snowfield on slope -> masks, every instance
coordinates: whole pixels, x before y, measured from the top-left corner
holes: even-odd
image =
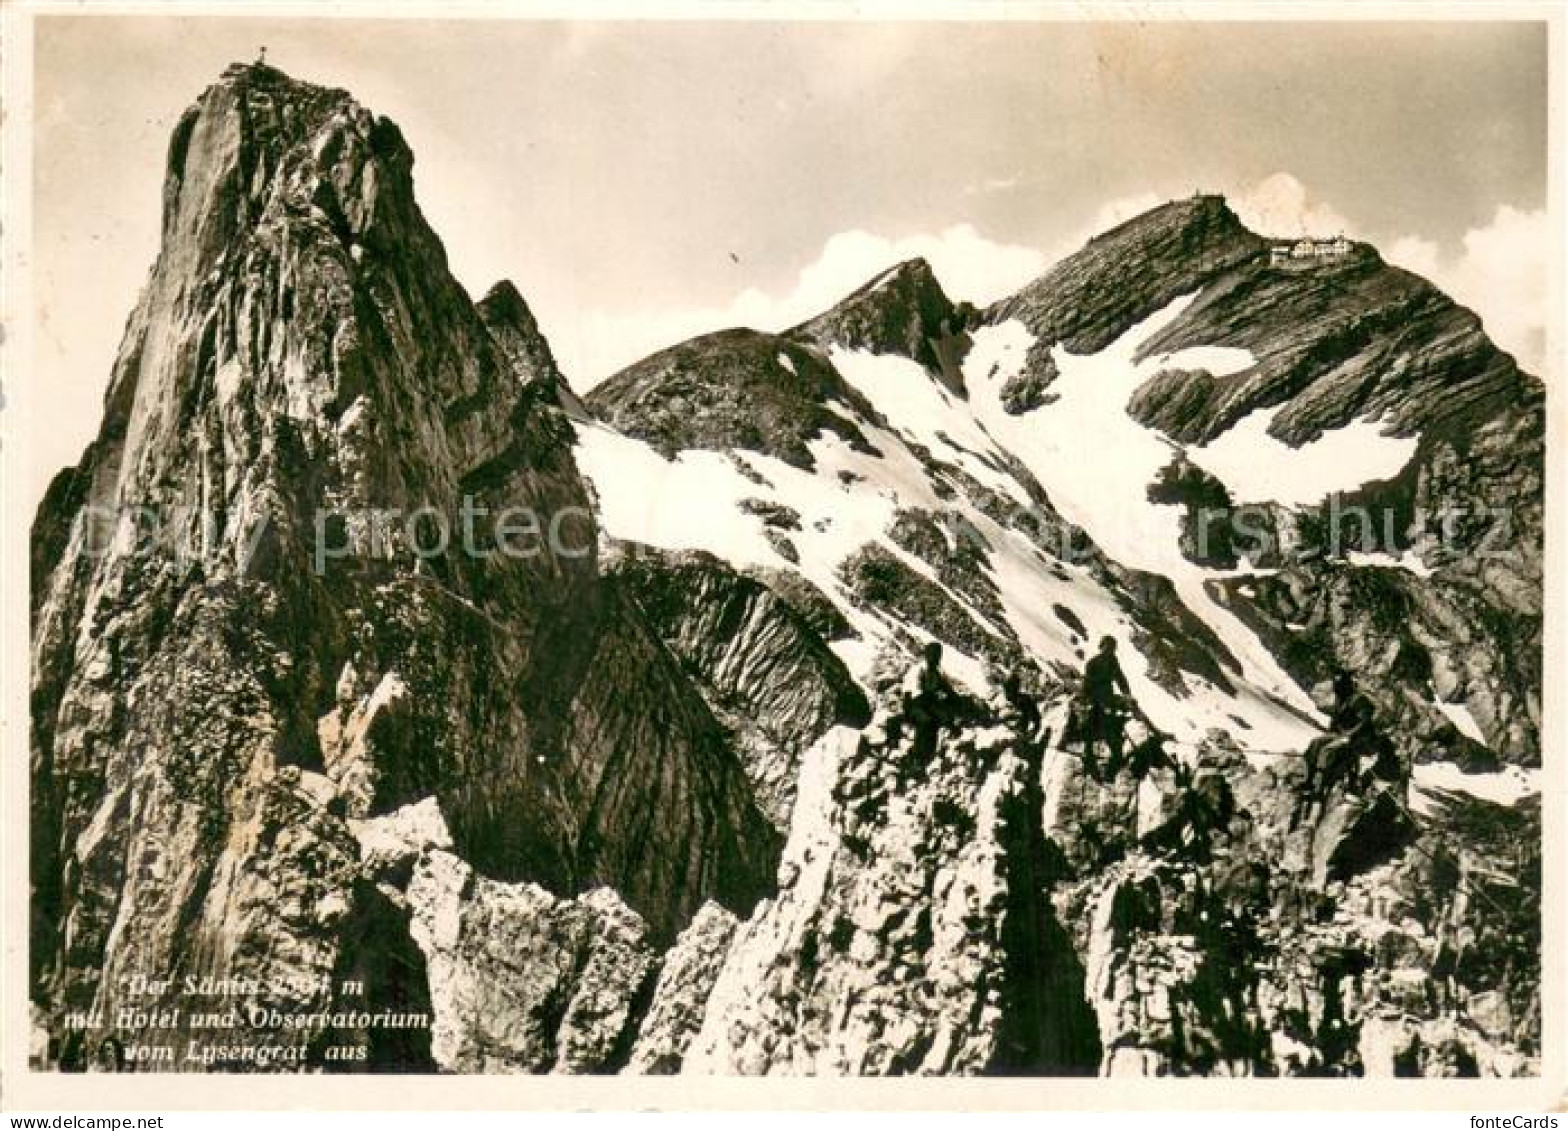
[[[929,564],[893,543],[885,534],[901,507],[942,508],[923,467],[897,437],[864,423],[865,436],[885,455],[877,456],[852,449],[836,435],[819,435],[809,446],[817,468],[810,472],[758,452],[685,450],[669,461],[649,445],[597,422],[577,425],[576,461],[598,495],[601,525],[610,536],[669,550],[703,550],[740,569],[759,566],[798,572],[831,598],[862,638],[832,645],[856,678],[866,683],[879,645],[894,635],[894,624],[875,611],[853,605],[838,578],[838,567],[861,547],[874,542],[944,590],[981,625],[989,623],[966,595],[942,584]],[[745,509],[748,499],[789,507],[799,515],[801,529],[788,532],[800,560],[792,564],[767,539],[763,517]],[[945,664],[950,674],[978,692],[987,685],[980,660],[949,647]],[[833,406],[848,417],[855,415],[848,405]]]
[[[964,369],[975,412],[983,424],[1029,467],[1063,515],[1084,529],[1110,557],[1129,567],[1169,577],[1185,605],[1215,632],[1245,672],[1235,700],[1213,689],[1221,704],[1182,701],[1179,712],[1205,707],[1246,720],[1238,739],[1249,749],[1274,752],[1303,748],[1319,732],[1307,719],[1322,719],[1315,706],[1247,627],[1208,594],[1204,582],[1226,575],[1189,562],[1180,552],[1180,507],[1150,503],[1147,489],[1174,456],[1177,447],[1157,431],[1144,427],[1126,413],[1127,398],[1152,372],[1166,365],[1203,366],[1230,373],[1252,362],[1244,350],[1197,347],[1139,363],[1134,360],[1140,345],[1180,316],[1195,295],[1180,297],[1132,328],[1096,355],[1075,355],[1057,345],[1051,352],[1059,374],[1049,390],[1057,399],[1024,415],[1009,415],[999,399],[1004,384],[1023,370],[1034,336],[1017,319],[979,330]],[[1158,725],[1171,730],[1168,719],[1151,713]]]
[[[1272,501],[1288,506],[1314,505],[1331,493],[1354,490],[1368,483],[1391,478],[1409,463],[1418,448],[1417,439],[1388,436],[1376,421],[1356,420],[1296,449],[1268,433],[1268,429],[1284,406],[1254,411],[1207,444],[1189,449],[1191,461],[1222,480],[1237,504]],[[1208,368],[1185,360],[1183,351],[1168,360],[1162,359],[1158,368]]]
[[[1461,794],[1506,807],[1514,807],[1527,798],[1541,793],[1541,770],[1512,766],[1495,772],[1465,773],[1453,762],[1420,763],[1413,768],[1410,793],[1412,809],[1428,812],[1432,806],[1428,794],[1452,793]]]
[[[1059,461],[1029,459],[1035,437],[1001,409],[996,393],[1007,376],[994,372],[979,380],[970,365],[986,365],[981,330],[964,370],[973,400],[967,404],[950,395],[920,364],[900,356],[834,349],[833,365],[900,433],[1028,509],[1029,494],[1005,468],[1021,461],[1064,516],[1083,528],[1118,562],[1172,577],[1188,606],[1201,614],[1212,602],[1197,584],[1195,594],[1182,589],[1177,570],[1189,566],[1176,549],[1180,517],[1174,508],[1153,508],[1145,499],[1152,472],[1138,478],[1153,449],[1144,453],[1143,464],[1112,466],[1127,477],[1107,492],[1095,475],[1099,454],[1122,437],[1103,427],[1094,410],[1079,413],[1070,424],[1086,426],[1059,446]],[[1135,699],[1155,723],[1180,741],[1196,743],[1214,728],[1233,734],[1244,747],[1271,752],[1300,749],[1319,733],[1301,714],[1314,715],[1313,705],[1276,666],[1270,674],[1272,685],[1283,685],[1282,699],[1295,692],[1294,711],[1244,685],[1234,697],[1189,672],[1185,678],[1195,693],[1179,698],[1154,681],[1146,662],[1133,643],[1136,628],[1109,593],[1083,568],[1066,561],[1047,563],[1023,534],[1004,528],[961,501],[956,505],[992,547],[987,557],[1011,626],[1022,644],[1040,659],[1080,666],[1085,658],[1050,610],[1058,603],[1072,610],[1084,624],[1089,642],[1107,634],[1116,638]],[[1143,558],[1133,543],[1109,547],[1097,528],[1133,513],[1123,502],[1128,497],[1138,498],[1136,521],[1154,511],[1171,552]],[[1221,609],[1222,639],[1232,654],[1259,653],[1257,668],[1274,661],[1251,633]],[[1251,361],[1240,351],[1183,351],[1213,364]],[[1116,405],[1120,418],[1163,454],[1156,468],[1170,458],[1170,447],[1127,417]],[[1021,358],[1032,338],[1001,328]],[[1074,476],[1085,488],[1081,496],[1059,490],[1057,479]],[[1080,385],[1094,382],[1098,374],[1080,374]],[[975,393],[976,384],[990,384],[989,395]],[[1125,346],[1129,361],[1136,339]],[[1062,505],[1080,498],[1081,506]]]

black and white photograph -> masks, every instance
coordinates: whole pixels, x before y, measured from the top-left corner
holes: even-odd
[[[548,1076],[740,1078],[1009,1077],[1046,1105],[1053,1078],[1098,1078],[1108,1105],[1125,1078],[1562,1081],[1562,923],[1546,915],[1563,825],[1559,524],[1562,347],[1551,305],[1564,247],[1553,153],[1561,27],[1551,8],[1259,16],[1244,4],[1179,20],[1125,7],[681,8],[648,17],[480,10],[81,9],[36,4],[7,13],[8,121],[5,373],[6,665],[7,1070],[64,1090],[152,1076]]]

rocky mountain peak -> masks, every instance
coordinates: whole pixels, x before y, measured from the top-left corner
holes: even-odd
[[[828,346],[906,356],[938,371],[943,368],[942,352],[944,344],[963,331],[965,322],[973,318],[974,308],[965,304],[957,307],[947,295],[926,259],[913,257],[880,274],[827,311],[789,331],[790,336]]]
[[[1037,338],[1037,363],[1043,365],[1050,346],[1059,341],[1075,353],[1096,353],[1138,321],[1242,263],[1266,254],[1266,241],[1246,229],[1222,196],[1197,195],[1153,208],[1096,237],[1031,284],[986,310],[986,320],[994,324],[1018,317]]]
[[[866,446],[862,431],[833,404],[864,405],[863,398],[840,377],[820,348],[785,336],[738,328],[698,337],[650,356],[611,377],[592,391],[586,402],[600,418],[629,435],[643,439],[670,457],[684,448],[717,450],[738,448],[775,456],[801,468],[815,465],[808,443],[822,432],[833,432],[852,445]]]
[[[364,238],[376,223],[383,204],[398,208],[412,203],[412,154],[395,126],[364,109],[345,92],[296,80],[264,64],[235,64],[186,111],[175,128],[169,145],[164,200],[165,245],[191,242],[214,253],[268,213],[286,209],[300,215],[320,214],[343,237]]]
[[[517,379],[525,385],[541,383],[553,388],[559,385],[562,379],[552,351],[527,303],[510,280],[501,280],[491,288],[477,306],[480,316],[510,363]]]
[[[509,285],[474,305],[414,201],[410,154],[398,130],[342,93],[294,81],[268,66],[233,67],[179,120],[170,149],[163,246],[119,349],[100,436],[46,499],[35,558],[33,779],[34,991],[52,1024],[64,1008],[114,1010],[130,974],[304,979],[333,969],[350,938],[371,963],[407,958],[406,912],[355,874],[355,824],[410,806],[436,807],[463,868],[500,881],[533,883],[563,899],[609,884],[658,936],[672,935],[711,897],[742,913],[770,884],[778,846],[721,726],[620,586],[597,571],[597,524],[557,398],[536,395],[559,377],[527,306]],[[138,545],[101,544],[82,517],[86,509],[152,515],[157,527]],[[654,827],[650,813],[684,815]]]

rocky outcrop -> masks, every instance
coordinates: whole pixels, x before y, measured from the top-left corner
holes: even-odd
[[[1027,370],[1038,375],[1037,386],[1049,389],[1049,352],[1058,343],[1077,354],[1097,352],[1145,317],[1238,266],[1264,257],[1266,242],[1246,229],[1220,196],[1199,196],[1162,205],[1090,240],[1086,246],[1016,293],[986,309],[985,320],[993,325],[1017,317],[1037,339],[1030,350]]]
[[[925,576],[879,543],[868,543],[851,555],[841,566],[838,574],[852,602],[863,608],[891,611],[902,625],[911,625],[970,654],[982,657],[1002,667],[1016,666],[1021,654],[1012,628],[1004,621],[994,621],[972,612],[939,583]]]
[[[413,937],[425,954],[433,1013],[431,1054],[443,1069],[459,1072],[599,1072],[613,1069],[629,1019],[656,961],[645,924],[610,889],[598,888],[575,900],[560,900],[533,884],[502,884],[475,877],[469,867],[450,853],[435,851],[419,861],[408,888]]]
[[[345,933],[381,913],[359,905],[347,824],[435,794],[450,827],[454,859],[497,883],[533,882],[561,899],[608,885],[669,939],[710,896],[744,913],[771,882],[778,843],[719,724],[632,603],[597,572],[595,520],[570,451],[570,427],[548,391],[560,379],[524,311],[504,289],[478,310],[447,271],[443,251],[412,200],[411,155],[395,127],[349,99],[258,65],[233,67],[181,120],[170,147],[161,250],[114,367],[99,438],[50,493],[37,521],[33,666],[33,994],[54,1027],[66,1011],[113,1019],[132,976],[169,987],[133,1000],[147,1011],[184,1005],[174,975],[303,979],[339,967]],[[151,539],[110,538],[125,515],[153,516]],[[308,775],[324,801],[301,800],[288,774]],[[102,1019],[70,1038],[88,1044],[117,1029]],[[502,545],[504,516],[529,534]]]
[[[1039,849],[1028,758],[1014,751],[1015,735],[1005,727],[964,732],[940,743],[933,763],[913,766],[908,745],[835,730],[809,752],[781,872],[780,892],[738,930],[682,1068],[687,1072],[868,1074],[1083,1071],[1098,1058],[1073,957],[1058,941],[1045,901],[1045,877],[1034,867]]]
[[[668,1075],[679,1071],[691,1042],[700,1028],[705,1010],[739,924],[736,917],[716,904],[706,904],[665,955],[647,1014],[643,1019],[625,1072],[633,1074]]]
[[[1234,534],[1243,514],[1234,504],[1229,492],[1220,480],[1189,461],[1184,454],[1178,454],[1147,489],[1150,502],[1183,507],[1180,546],[1183,556],[1194,563],[1215,569],[1233,569],[1239,564]]]
[[[912,259],[887,270],[824,313],[789,331],[789,336],[814,343],[824,348],[831,346],[903,355],[952,380],[966,344],[963,340],[965,325],[976,317],[973,308],[954,306],[925,259]]]
[[[552,351],[527,303],[510,280],[503,280],[493,286],[476,308],[491,336],[510,364],[515,379],[537,396],[553,401],[571,416],[578,418],[587,417],[587,408],[566,382],[558,368]]]
[[[1516,980],[1513,964],[1538,947],[1538,848],[1532,812],[1453,798],[1417,829],[1398,786],[1340,785],[1319,805],[1303,792],[1302,767],[1290,758],[1260,769],[1217,745],[1136,771],[1136,759],[1113,774],[1086,771],[1081,755],[1054,747],[1045,753],[1045,830],[1061,860],[1054,902],[1082,958],[1103,1051],[1104,1075],[1515,1075],[1529,1072],[1539,1049],[1533,986]],[[1487,863],[1504,828],[1519,834],[1509,875]],[[1482,934],[1502,949],[1487,953]]]
[[[697,682],[710,709],[730,729],[761,809],[780,830],[788,827],[802,752],[833,726],[863,727],[871,716],[865,695],[841,661],[788,599],[758,579],[739,574],[709,554],[660,554],[642,546],[622,557],[613,571],[635,598],[656,633]]]
[[[1500,760],[1527,766],[1540,764],[1539,702],[1532,690],[1539,686],[1540,622],[1532,613],[1497,608],[1499,590],[1488,594],[1442,574],[1424,579],[1404,568],[1330,563],[1289,566],[1270,576],[1225,584],[1239,615],[1273,648],[1287,670],[1306,686],[1326,680],[1335,665],[1356,673],[1396,741],[1412,760],[1447,759],[1484,769]],[[1474,727],[1461,730],[1447,706],[1460,708]]]
[[[1000,398],[1005,410],[1014,415],[1021,415],[1051,403],[1055,396],[1047,390],[1058,375],[1054,361],[1047,354],[1037,366],[1024,368],[1005,382],[1001,390]]]
[[[857,422],[845,416],[840,404],[871,414],[862,397],[845,383],[821,352],[784,337],[738,328],[697,338],[656,354],[612,376],[593,390],[586,400],[596,416],[629,435],[643,439],[670,458],[682,449],[738,449],[771,455],[803,469],[815,466],[807,443],[822,432],[834,433],[853,446],[872,450]]]

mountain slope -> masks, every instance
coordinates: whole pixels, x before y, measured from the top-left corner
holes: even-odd
[[[435,796],[465,865],[499,881],[533,880],[565,897],[607,883],[648,919],[655,937],[671,937],[709,897],[742,912],[771,885],[779,838],[761,814],[722,727],[618,584],[599,575],[590,500],[574,466],[559,374],[516,293],[503,287],[477,309],[447,271],[444,252],[413,202],[410,153],[395,127],[337,92],[298,83],[265,66],[232,67],[181,120],[170,147],[162,249],[126,331],[97,442],[51,491],[37,521],[33,663],[33,969],[35,998],[71,1057],[111,1030],[116,1007],[189,1004],[177,987],[184,976],[304,983],[319,1000],[358,922],[398,918],[397,894],[359,878],[351,823]],[[118,516],[153,517],[153,545],[109,539]],[[162,1028],[178,1048],[195,1039],[183,1015]],[[168,986],[133,1000],[125,988],[132,975]],[[93,1011],[85,1029],[58,1029],[63,1010]]]
[[[1480,740],[1507,762],[1538,765],[1544,403],[1542,387],[1487,341],[1476,318],[1415,276],[1388,266],[1365,244],[1322,259],[1278,264],[1217,198],[1197,198],[1156,209],[1095,241],[1023,291],[989,309],[970,361],[991,374],[1003,409],[1009,385],[1029,384],[1059,398],[1058,372],[1074,364],[1093,387],[1086,402],[1117,434],[1097,472],[1074,487],[1074,447],[1046,439],[1055,427],[1082,430],[1086,420],[1069,405],[1050,403],[990,416],[1020,454],[1060,455],[1032,468],[1057,494],[1070,516],[1107,540],[1113,557],[1189,580],[1189,604],[1218,603],[1264,633],[1266,647],[1303,687],[1324,679],[1335,664],[1364,674],[1364,685],[1417,756],[1466,755],[1475,736],[1444,729],[1446,705],[1470,701],[1481,718]],[[1210,516],[1216,529],[1271,528],[1254,577],[1188,569],[1171,554],[1171,536],[1152,518],[1153,548],[1140,526],[1118,541],[1104,526],[1109,501],[1099,474],[1125,477],[1120,505],[1134,507],[1156,469],[1175,453],[1217,476],[1229,499]],[[1077,358],[1141,324],[1146,327],[1115,371],[1089,373]],[[1342,595],[1327,618],[1301,615],[1328,591]],[[1397,609],[1428,607],[1425,630],[1409,628]],[[1145,280],[1124,291],[1129,272]]]
[[[666,372],[635,366],[589,398],[601,417],[634,434],[583,422],[576,449],[610,534],[805,585],[853,629],[830,643],[882,707],[897,712],[892,679],[930,637],[945,643],[947,673],[978,693],[1009,668],[1052,697],[1071,687],[1091,641],[1116,637],[1137,700],[1191,774],[1247,800],[1220,860],[1206,854],[1197,786],[1174,780],[1094,784],[1063,751],[1046,753],[1044,837],[1068,868],[1027,881],[1052,891],[1048,913],[1027,887],[1009,895],[1072,936],[1051,954],[1075,969],[1041,1022],[1060,1039],[1078,1007],[1096,1013],[1098,1034],[1048,1070],[1117,1073],[1514,1073],[1531,1058],[1538,884],[1525,861],[1516,886],[1491,871],[1497,828],[1513,828],[1526,852],[1538,828],[1542,399],[1540,386],[1485,340],[1474,317],[1360,244],[1325,259],[1283,264],[1215,198],[1195,198],[1133,220],[954,332],[918,263],[883,273],[833,309],[757,349],[781,360],[800,344],[835,373],[794,417],[772,422],[811,458],[789,461],[739,404],[662,415],[659,452],[634,440],[640,406],[660,404]],[[1008,969],[1006,945],[961,960],[909,925],[935,921],[946,898],[915,883],[928,863],[940,877],[968,868],[963,850],[943,847],[943,821],[990,821],[981,784],[952,787],[953,810],[920,810],[924,786],[948,790],[935,763],[921,785],[870,786],[896,759],[872,727],[859,747],[848,737],[806,754],[780,895],[747,920],[674,953],[680,988],[656,997],[657,1015],[684,1019],[648,1037],[653,1070],[772,1072],[1007,1071],[999,1042],[1030,996],[1017,985],[956,1029],[942,1019],[941,969],[960,961],[981,990]],[[1402,795],[1351,788],[1318,811],[1298,757],[1321,729],[1322,686],[1338,667],[1354,674],[1412,776]],[[1522,964],[1471,968],[1459,1021],[1398,988],[1436,973],[1451,931],[1483,932],[1501,914]],[[718,374],[745,363],[721,333],[679,347],[689,371]],[[1393,938],[1407,952],[1391,983],[1343,991],[1334,972],[1380,966]],[[910,947],[933,972],[896,1003],[871,988],[897,982]],[[853,423],[866,449],[811,426],[822,409]],[[985,764],[987,737],[972,734],[938,756]],[[1353,918],[1323,926],[1302,910],[1344,900]],[[1258,951],[1239,954],[1218,925],[1237,920]],[[1211,522],[1228,535],[1214,558],[1193,543]],[[846,794],[843,811],[824,801],[823,774]],[[747,380],[771,382],[783,364],[769,357]],[[1276,861],[1261,889],[1243,864]],[[1447,894],[1431,902],[1412,894],[1431,882]],[[1469,511],[1444,532],[1443,506]],[[1385,889],[1407,918],[1385,918]]]

